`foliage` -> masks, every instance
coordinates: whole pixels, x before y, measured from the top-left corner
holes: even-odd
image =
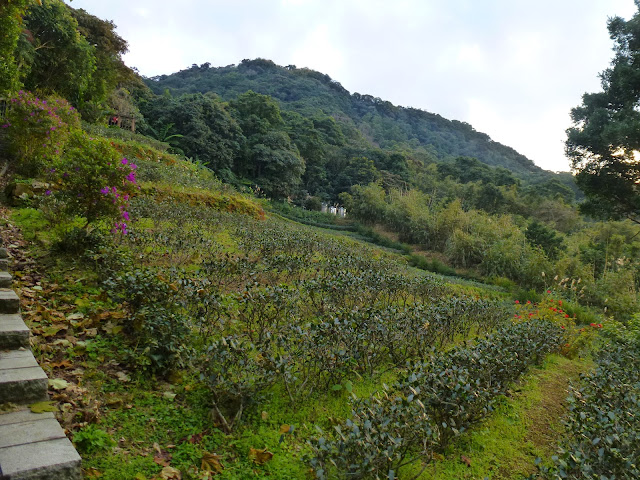
[[[239,151],[243,140],[242,133],[236,122],[231,116],[226,105],[213,95],[190,94],[174,98],[166,96],[150,98],[140,104],[141,111],[147,119],[150,133],[157,136],[159,132],[173,128],[173,144],[183,152],[188,157],[198,160],[217,172],[231,171],[234,167],[234,161]]]
[[[105,431],[92,424],[87,426],[74,434],[73,439],[75,445],[81,452],[90,454],[110,449],[116,445],[116,443],[109,434]]]
[[[188,340],[190,333],[188,320],[180,310],[175,292],[176,286],[168,283],[160,274],[148,269],[135,269],[110,278],[105,281],[110,297],[119,301],[127,302],[130,309],[126,330],[132,340],[132,355],[130,360],[144,370],[169,375],[173,370],[185,366],[188,359],[190,349]]]
[[[490,411],[497,397],[531,365],[539,362],[545,355],[558,347],[562,337],[561,330],[551,323],[542,321],[531,321],[506,327],[469,347],[461,346],[441,355],[434,355],[426,362],[417,364],[391,389],[371,398],[353,401],[352,417],[342,425],[335,427],[336,433],[331,437],[320,436],[312,442],[315,455],[312,464],[319,478],[371,478],[382,477],[395,478],[401,468],[419,459],[429,463],[436,451],[449,443],[452,439]]]
[[[640,138],[637,127],[640,118],[640,114],[635,107],[640,97],[637,84],[640,14],[636,13],[628,22],[617,16],[609,20],[608,29],[614,44],[615,55],[612,61],[612,66],[601,73],[602,91],[598,93],[584,94],[581,105],[573,109],[571,114],[574,126],[567,131],[566,150],[572,161],[573,168],[577,171],[576,181],[587,197],[583,210],[593,216],[600,217],[629,218],[637,222],[640,209],[640,197],[635,189],[638,182],[638,159],[635,152],[640,148]]]
[[[127,43],[115,33],[115,25],[111,22],[101,20],[81,9],[75,10],[58,0],[46,0],[41,2],[32,2],[24,17],[24,29],[18,43],[15,54],[18,59],[20,75],[27,89],[55,93],[64,97],[80,110],[84,118],[95,121],[102,117],[106,99],[116,89],[118,82],[131,81],[134,76],[132,70],[125,66],[120,56],[127,51]]]
[[[69,105],[67,101],[59,97],[47,97],[41,98],[32,93],[21,90],[9,100],[10,107],[7,114],[6,123],[2,126],[9,135],[8,141],[9,150],[16,162],[16,171],[26,175],[42,175],[44,168],[58,159],[63,151],[70,136],[71,131],[80,127],[79,116],[73,107]]]
[[[76,215],[85,218],[87,224],[94,222],[99,218],[107,217],[115,221],[113,230],[127,234],[127,224],[130,220],[128,209],[129,200],[137,191],[136,169],[137,165],[119,156],[117,152],[106,139],[92,139],[82,132],[75,132],[71,136],[63,158],[52,163],[48,176],[55,185],[50,193],[50,205],[53,209],[72,216]],[[60,208],[56,208],[59,201],[61,203]]]
[[[22,37],[18,51],[20,56],[25,87],[30,90],[39,89],[59,94],[78,107],[88,94],[92,76],[96,69],[96,60],[93,47],[85,37],[78,31],[78,23],[67,6],[61,0],[47,0],[38,5],[33,3],[24,18],[26,30]]]
[[[19,87],[19,72],[15,57],[15,51],[22,28],[22,20],[23,16],[32,0],[18,0],[20,1],[3,2],[0,6],[0,31],[4,32],[0,38],[0,96],[3,96],[14,93]]]
[[[607,329],[610,341],[603,345],[596,358],[597,367],[593,372],[583,376],[581,386],[573,389],[569,399],[569,417],[565,423],[569,435],[566,443],[554,458],[555,468],[542,470],[544,478],[567,479],[619,478],[624,479],[637,478],[640,474],[639,466],[640,459],[637,447],[640,437],[640,423],[636,414],[640,385],[638,358],[640,354],[636,321],[627,333],[624,328],[619,334],[614,326]]]

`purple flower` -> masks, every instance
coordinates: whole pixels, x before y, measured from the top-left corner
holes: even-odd
[[[2,128],[8,128],[10,125],[10,123],[5,123],[7,124],[2,125]]]
[[[51,195],[52,191],[50,190],[46,190],[45,193],[46,197],[47,196]]]
[[[137,169],[137,165],[133,163],[132,163],[128,166],[130,166],[130,168],[134,170]]]
[[[121,161],[122,164],[125,165],[128,163],[128,159],[127,158],[123,158]]]
[[[110,189],[107,185],[100,190],[100,194],[101,193],[105,195],[110,193]]]
[[[128,174],[126,178],[127,178],[128,181],[132,183],[136,183],[135,172],[132,172]]]
[[[122,214],[123,219],[125,219],[127,221],[131,220],[130,219],[129,213],[127,211],[123,211]]]

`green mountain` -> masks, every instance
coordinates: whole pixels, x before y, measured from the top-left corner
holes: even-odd
[[[319,111],[334,118],[344,131],[355,130],[359,134],[361,143],[387,150],[416,150],[428,153],[440,161],[447,161],[460,156],[474,157],[489,166],[506,168],[520,178],[532,183],[557,177],[535,165],[532,161],[512,148],[494,141],[486,134],[477,131],[468,123],[447,119],[437,114],[418,109],[396,106],[387,101],[370,95],[348,92],[341,84],[322,73],[305,68],[298,68],[292,65],[284,67],[276,65],[268,59],[244,60],[239,64],[216,68],[207,63],[169,75],[162,75],[147,79],[147,84],[157,95],[169,91],[174,97],[182,94],[214,92],[227,102],[249,90],[270,96],[278,100],[282,109],[294,111],[306,116],[315,116]],[[573,183],[569,174],[559,176],[565,184]]]

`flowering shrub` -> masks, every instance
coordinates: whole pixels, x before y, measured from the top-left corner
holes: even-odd
[[[580,327],[576,325],[576,315],[571,316],[564,310],[562,298],[557,300],[552,297],[549,290],[542,301],[538,303],[533,303],[529,301],[523,304],[516,300],[516,313],[513,318],[516,323],[531,319],[536,318],[548,321],[560,326],[564,333],[565,340],[560,349],[560,353],[569,358],[574,358],[592,344],[597,328],[602,328],[602,325],[593,323],[588,327]]]
[[[113,230],[126,233],[130,216],[128,208],[130,198],[137,192],[136,165],[125,158],[121,158],[106,139],[92,139],[80,131],[72,133],[64,155],[51,162],[48,176],[54,187],[44,195],[51,197],[50,204],[57,204],[62,212],[69,215],[76,215],[85,218],[88,224],[102,217],[109,217],[115,221]]]
[[[60,157],[72,131],[80,128],[80,119],[76,110],[64,99],[57,97],[40,98],[30,92],[21,91],[9,100],[9,107],[6,120],[0,127],[7,130],[10,151],[17,160],[16,167],[19,172],[30,175],[39,174],[51,162]]]

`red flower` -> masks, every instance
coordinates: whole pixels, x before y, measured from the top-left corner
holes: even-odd
[[[528,301],[525,303],[530,304],[531,304],[531,301]]]
[[[560,305],[562,305],[562,300],[559,300],[558,303]]]
[[[600,323],[599,325],[598,323],[598,328],[602,328],[603,325]]]
[[[551,292],[551,290],[547,290],[547,293],[550,294]]]
[[[519,300],[515,300],[515,304],[519,304],[520,303]]]
[[[565,326],[563,325],[560,327],[563,329],[565,329]]]
[[[596,327],[596,324],[595,323],[591,323],[590,326],[595,327]]]
[[[569,318],[569,315],[567,314],[565,314],[565,318]]]

